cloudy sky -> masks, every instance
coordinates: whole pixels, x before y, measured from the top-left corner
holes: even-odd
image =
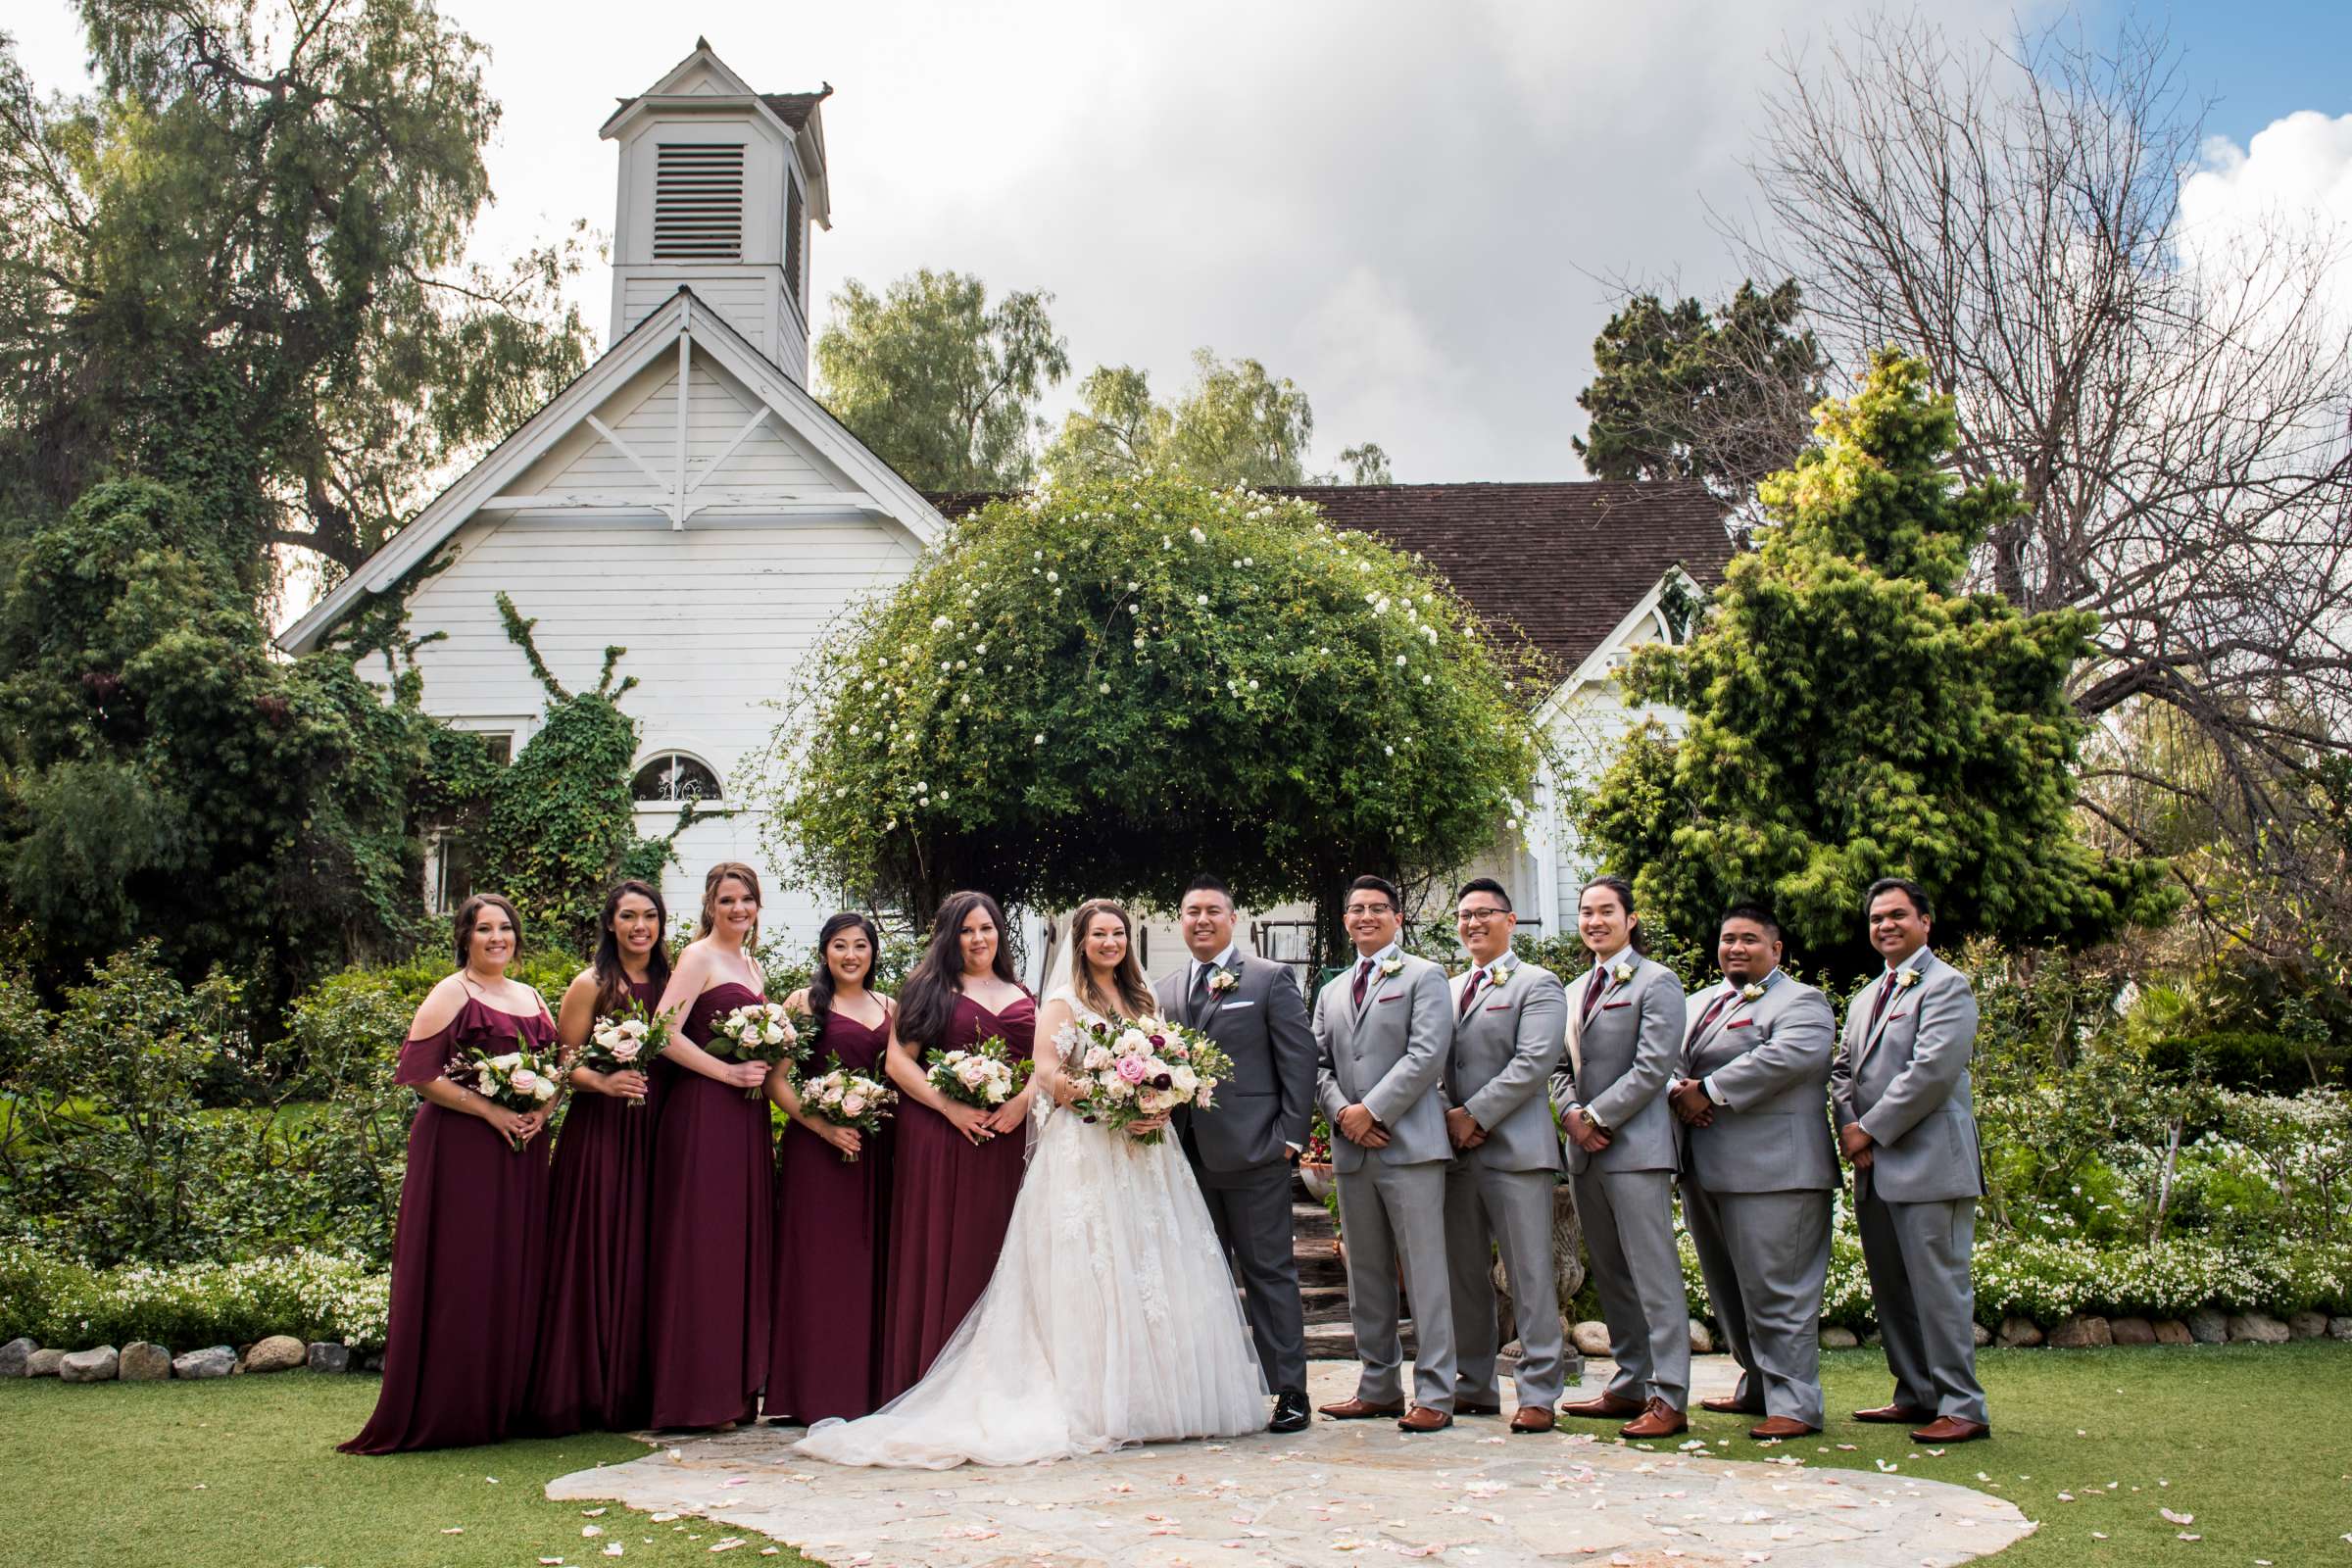
[[[482,222],[477,249],[497,257],[580,219],[611,227],[614,152],[595,134],[615,99],[644,89],[706,33],[722,58],[763,91],[836,87],[824,111],[835,222],[811,249],[817,297],[853,276],[876,286],[922,265],[977,273],[994,288],[1046,288],[1077,367],[1131,362],[1173,392],[1196,346],[1256,357],[1311,393],[1320,464],[1365,438],[1383,444],[1400,480],[1570,478],[1592,338],[1610,309],[1612,279],[1638,277],[1710,294],[1733,281],[1706,214],[1745,203],[1742,159],[1774,53],[1806,48],[1867,7],[1844,0],[1291,0],[1142,6],[974,0],[869,0],[832,6],[727,0],[676,8],[567,0],[555,26],[542,0],[442,0],[443,9],[493,50],[488,78],[506,113],[490,161],[498,204]],[[2215,101],[2195,210],[2219,221],[2276,204],[2321,208],[2352,225],[2352,7],[2339,0],[2183,0],[2168,13],[2191,82]],[[82,80],[77,24],[63,0],[19,0],[6,24],[36,82],[71,89]],[[1938,0],[1953,30],[1997,32],[2058,14],[2046,0]],[[582,287],[601,328],[607,278]],[[2118,4],[2091,0],[2089,24],[2110,25]]]

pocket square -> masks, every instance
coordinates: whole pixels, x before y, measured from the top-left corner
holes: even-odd
[[[1403,1000],[1404,993],[1394,993],[1377,998],[1377,1003],[1384,1004]]]
[[[1889,1013],[1886,1021],[1889,1023],[1911,1016],[1909,1011],[1898,1011]]]
[[[1602,1002],[1600,1010],[1611,1010],[1634,1005],[1632,1000],[1615,1002]]]
[[[1241,1000],[1222,1004],[1218,1010],[1222,1011],[1252,1007],[1256,1004],[1252,1000]]]
[[[1506,1002],[1487,1006],[1484,1010],[1490,1012],[1504,1012],[1510,1010],[1511,1003]]]
[[[1743,1018],[1731,1021],[1725,1025],[1726,1031],[1737,1029],[1752,1027],[1755,1021],[1751,1018]]]

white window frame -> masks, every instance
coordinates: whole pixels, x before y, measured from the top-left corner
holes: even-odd
[[[630,779],[632,791],[636,777],[648,766],[664,759],[674,757],[696,763],[708,770],[719,790],[717,797],[696,803],[698,809],[729,808],[726,773],[708,758],[691,748],[673,745],[662,745],[651,748],[631,764]],[[683,803],[676,801],[632,801],[636,812],[669,817],[675,816]]]

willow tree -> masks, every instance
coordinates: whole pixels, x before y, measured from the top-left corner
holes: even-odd
[[[1634,874],[1638,899],[1677,931],[1705,932],[1730,898],[1768,896],[1808,963],[1859,962],[1861,896],[1876,876],[1909,873],[1934,890],[1939,937],[1985,933],[2015,944],[2086,943],[2168,911],[2162,860],[2110,858],[2077,834],[2074,768],[2087,726],[2067,697],[2070,678],[2093,651],[2094,615],[2074,609],[2024,612],[1996,593],[1966,592],[1963,574],[1987,532],[2016,516],[2018,492],[1999,479],[1962,485],[1949,470],[1956,428],[1951,399],[1930,394],[1925,364],[1882,351],[1857,397],[1821,406],[1817,444],[1758,490],[1768,518],[1758,550],[1733,562],[1704,625],[1684,647],[1644,649],[1627,672],[1630,695],[1682,707],[1690,721],[1678,737],[1652,724],[1633,733],[1592,795],[1586,830],[1602,861]]]
[[[1528,714],[1539,683],[1520,677],[1524,654],[1488,637],[1441,578],[1369,536],[1334,530],[1308,503],[1151,474],[1081,481],[992,504],[963,521],[895,588],[851,608],[823,640],[751,785],[769,809],[770,854],[815,885],[864,890],[920,915],[961,885],[1047,906],[1102,895],[1171,906],[1196,870],[1215,869],[1249,905],[1314,898],[1327,951],[1347,878],[1363,870],[1407,875],[1462,864],[1519,819],[1538,758]]]

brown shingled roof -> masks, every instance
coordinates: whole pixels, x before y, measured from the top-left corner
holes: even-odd
[[[1705,591],[1719,583],[1735,549],[1725,529],[1726,507],[1697,482],[1584,482],[1271,487],[1268,492],[1311,500],[1338,527],[1373,533],[1396,549],[1418,555],[1446,578],[1481,616],[1497,625],[1515,626],[1566,675],[1582,662],[1673,566],[1679,565]],[[960,517],[994,498],[986,493],[958,492],[929,497],[943,516]]]
[[[761,100],[790,129],[799,130],[804,126],[813,109],[833,93],[830,83],[825,83],[821,91],[809,93],[761,94]]]

